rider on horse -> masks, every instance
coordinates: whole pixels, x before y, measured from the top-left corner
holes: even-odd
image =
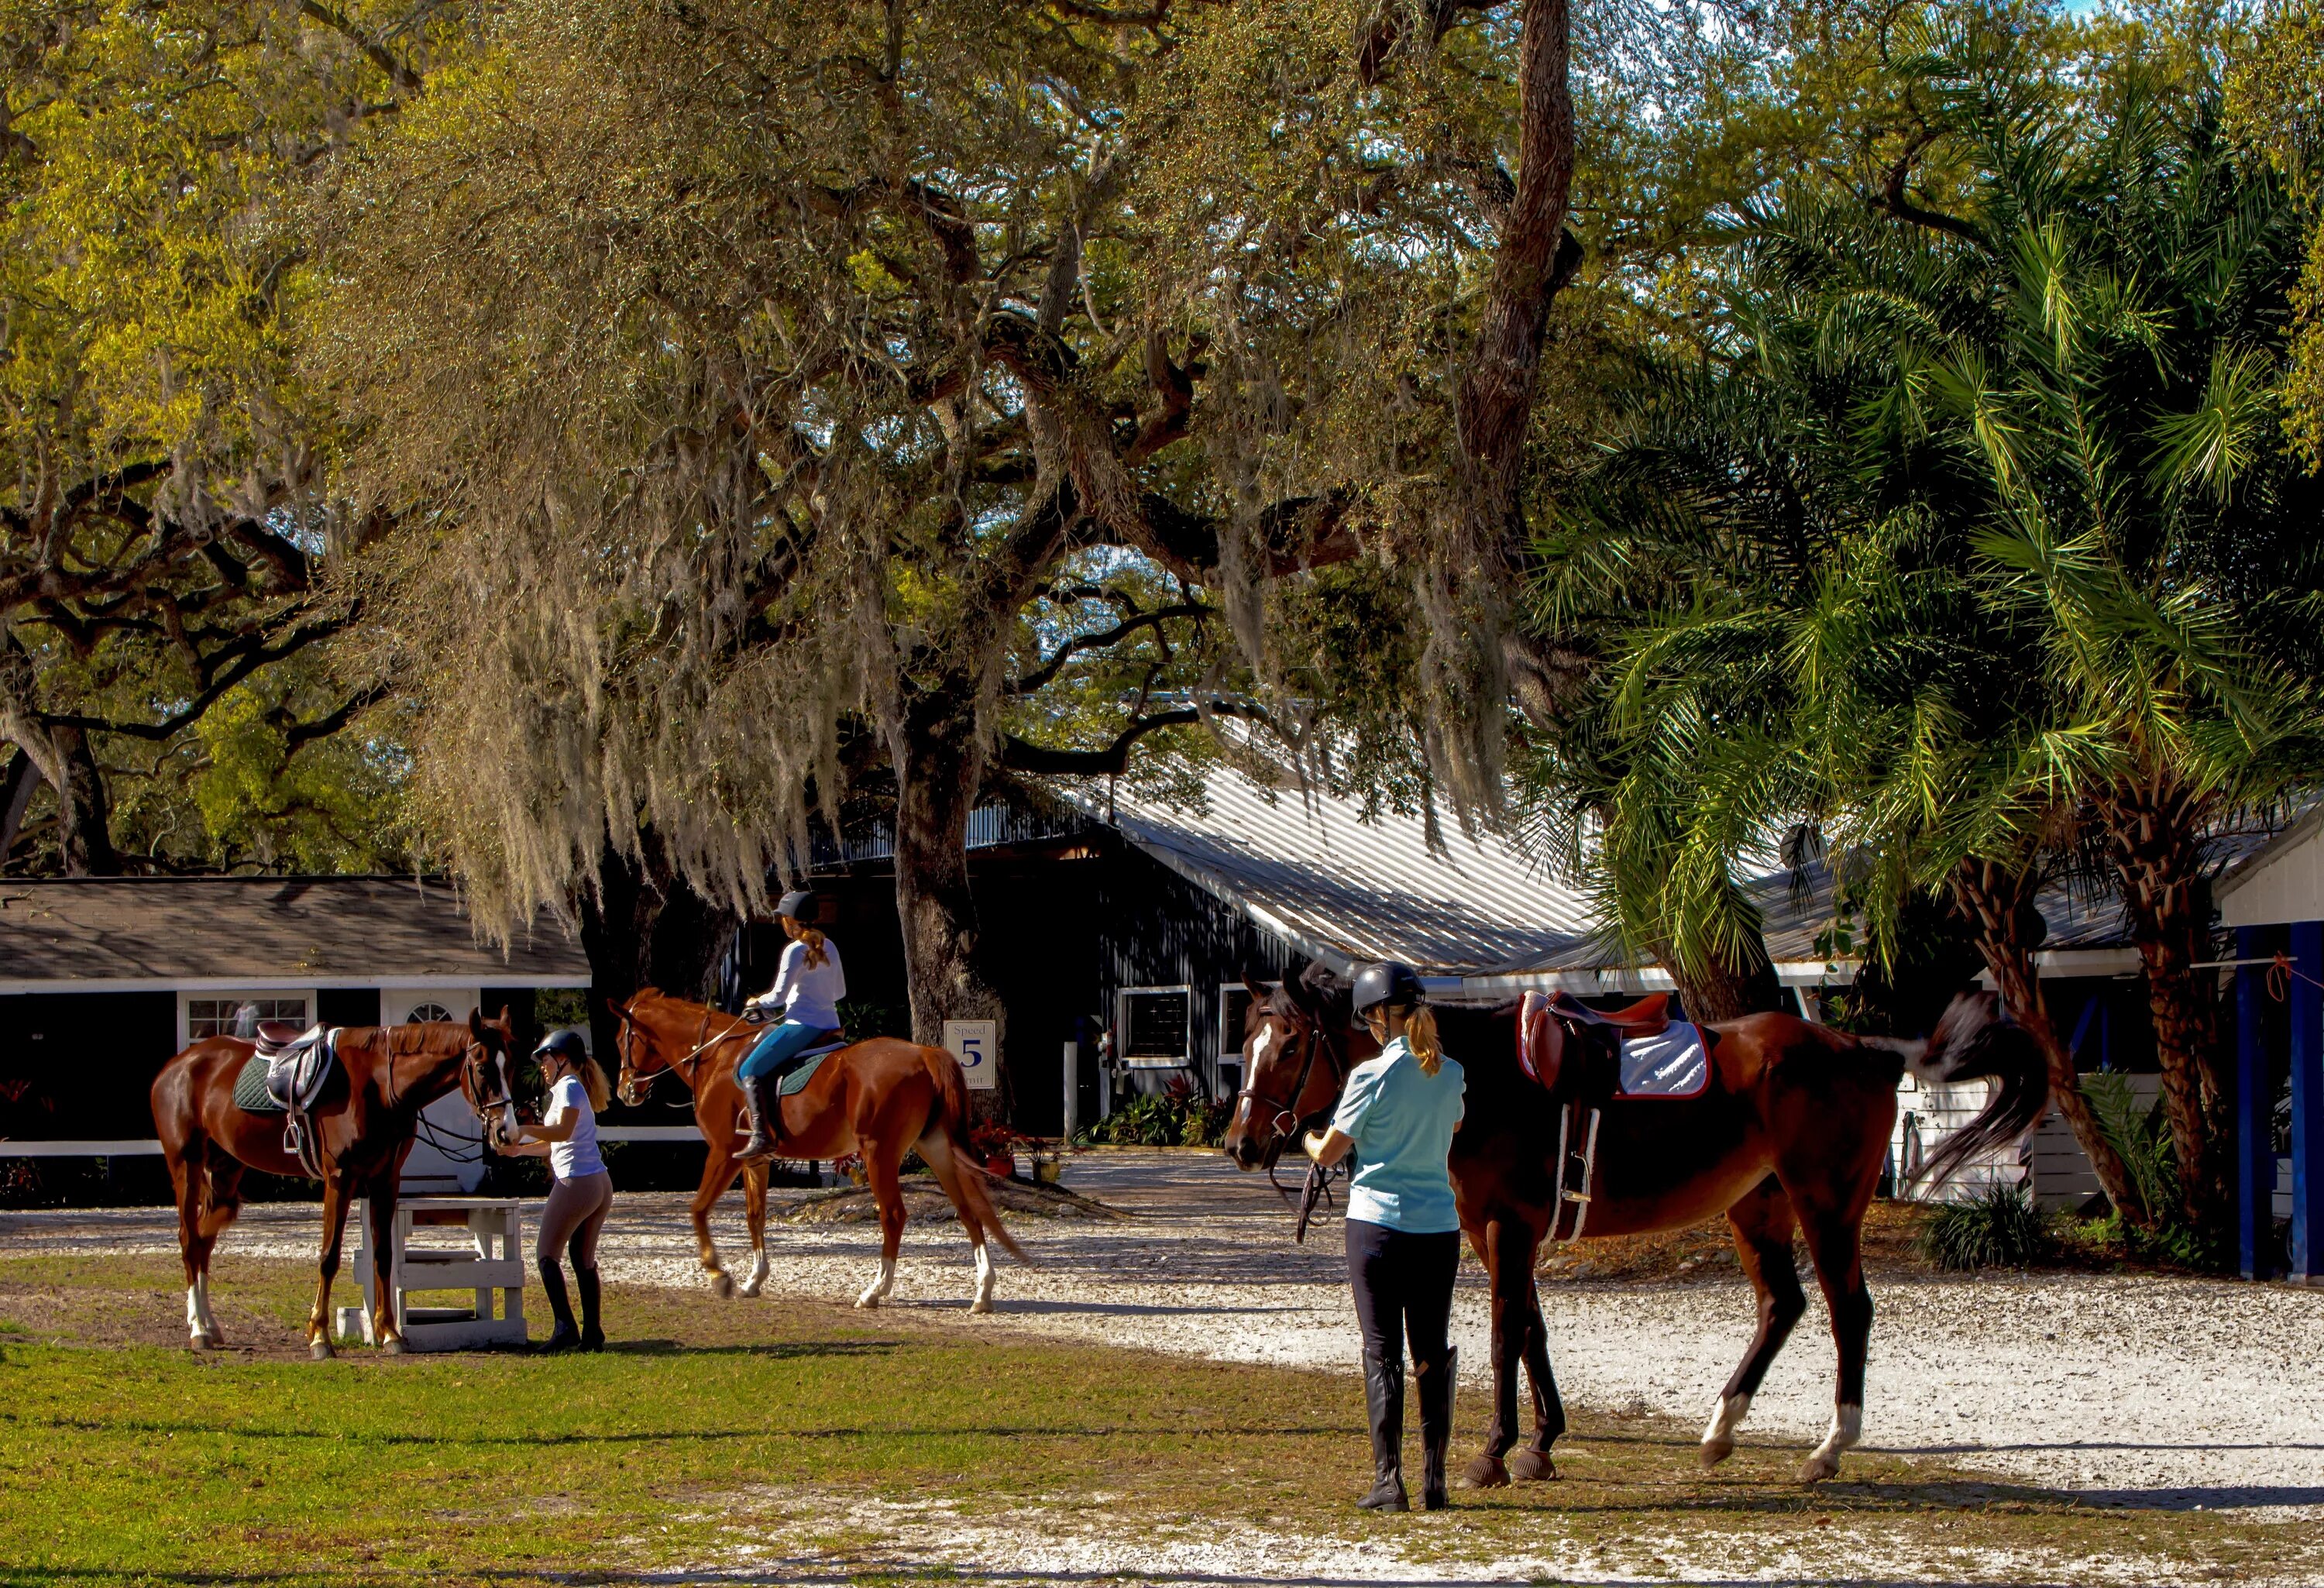
[[[835,1005],[847,994],[838,948],[817,928],[802,923],[817,913],[817,902],[811,891],[795,891],[786,894],[777,904],[781,928],[790,941],[782,953],[775,983],[768,992],[745,1002],[745,1013],[783,1010],[784,1019],[761,1038],[737,1070],[747,1110],[751,1137],[736,1158],[746,1162],[773,1156],[782,1133],[779,1083],[802,1062],[805,1051],[837,1035],[841,1023]]]
[[[1417,974],[1407,965],[1386,962],[1364,966],[1353,982],[1353,1011],[1384,1046],[1377,1057],[1353,1067],[1327,1132],[1310,1132],[1302,1145],[1325,1168],[1356,1153],[1344,1226],[1348,1266],[1360,1330],[1376,1482],[1360,1506],[1399,1511],[1409,1510],[1401,1468],[1405,1346],[1408,1339],[1417,1382],[1424,1459],[1424,1506],[1434,1511],[1447,1504],[1444,1463],[1451,1433],[1454,1354],[1447,1337],[1461,1230],[1447,1165],[1452,1140],[1462,1119],[1465,1080],[1462,1066],[1443,1054]]]

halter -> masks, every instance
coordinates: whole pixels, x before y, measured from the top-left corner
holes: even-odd
[[[653,1083],[666,1074],[676,1074],[691,1090],[699,1091],[696,1073],[702,1055],[753,1024],[746,1016],[734,1016],[732,1023],[715,1036],[707,1036],[715,1011],[706,1009],[698,1035],[704,1039],[687,1053],[666,1064],[662,1069],[641,1073],[632,1057],[632,1029],[641,1025],[623,1004],[614,1009],[622,1023],[618,1041],[621,1062],[617,1093],[623,1103],[633,1107],[641,1104]],[[679,1066],[695,1066],[680,1075]]]
[[[513,1089],[507,1072],[507,1056],[505,1048],[495,1053],[490,1044],[472,1038],[462,1054],[461,1089],[475,1117],[485,1125],[488,1140],[491,1136],[493,1110],[501,1112],[503,1130],[512,1139],[518,1126]],[[479,1052],[493,1061],[492,1066],[500,1083],[498,1095],[489,1098],[482,1097],[469,1088],[470,1071]],[[431,1144],[445,1151],[443,1144],[431,1139]],[[393,1068],[391,1056],[390,1074]]]
[[[1306,1090],[1319,1050],[1329,1059],[1335,1085],[1334,1099],[1346,1082],[1347,1068],[1340,1054],[1333,1050],[1322,1022],[1304,1016],[1305,1037],[1305,1051],[1296,1078],[1287,1098],[1277,1098],[1258,1091],[1256,1076],[1235,1094],[1238,1103],[1246,1101],[1265,1104],[1276,1111],[1269,1121],[1264,1163],[1271,1175],[1286,1142],[1296,1139],[1310,1122],[1329,1118],[1329,1108],[1304,1116],[1293,1112]],[[1290,1020],[1280,1010],[1269,1010],[1271,1017]]]

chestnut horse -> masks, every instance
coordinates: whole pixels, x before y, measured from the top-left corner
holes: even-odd
[[[1792,1252],[1794,1228],[1804,1233],[1839,1351],[1836,1408],[1830,1431],[1798,1471],[1805,1483],[1834,1476],[1842,1452],[1860,1438],[1865,1368],[1873,1307],[1859,1259],[1860,1227],[1886,1155],[1904,1069],[1941,1084],[1985,1077],[1998,1084],[1986,1110],[1949,1139],[1928,1169],[1937,1180],[1971,1153],[2018,1136],[2038,1121],[2048,1102],[2047,1066],[2023,1029],[2001,1020],[1990,993],[1960,995],[1926,1041],[1860,1039],[1784,1013],[1762,1013],[1708,1027],[1710,1083],[1692,1097],[1587,1097],[1602,1111],[1587,1205],[1589,1239],[1683,1229],[1725,1212],[1744,1272],[1757,1297],[1757,1331],[1720,1398],[1700,1446],[1706,1467],[1725,1459],[1766,1370],[1807,1306]],[[1550,1446],[1565,1427],[1535,1277],[1536,1258],[1558,1204],[1559,1117],[1564,1103],[1518,1065],[1515,1008],[1435,1010],[1445,1051],[1464,1066],[1466,1113],[1448,1163],[1464,1234],[1489,1275],[1495,1412],[1483,1448],[1466,1471],[1472,1486],[1554,1475]],[[1329,973],[1312,966],[1307,977],[1270,992],[1253,986],[1245,1045],[1247,1082],[1224,1140],[1229,1158],[1245,1170],[1269,1164],[1298,1133],[1327,1120],[1350,1067],[1377,1048],[1354,1022],[1347,992]],[[1565,1063],[1568,1078],[1610,1069],[1609,1028],[1567,1023],[1563,1037],[1600,1062]],[[1516,1455],[1519,1363],[1532,1386],[1534,1436]]]
[[[948,1196],[973,1250],[976,1277],[970,1311],[991,1312],[995,1274],[984,1239],[988,1230],[1013,1257],[1029,1261],[1001,1223],[982,1184],[985,1172],[967,1140],[969,1105],[965,1078],[950,1051],[878,1037],[852,1044],[827,1057],[799,1094],[780,1099],[783,1151],[814,1160],[861,1153],[879,1211],[883,1249],[875,1278],[855,1300],[857,1307],[876,1307],[891,1291],[906,1213],[898,1175],[904,1154],[917,1149]],[[634,1105],[655,1076],[674,1072],[695,1094],[696,1121],[710,1149],[705,1176],[692,1206],[703,1267],[728,1287],[708,1231],[707,1212],[733,1176],[741,1100],[733,1071],[763,1029],[712,1008],[648,988],[613,1009],[620,1020],[620,1093]],[[753,1242],[762,1240],[764,1174],[755,1186]],[[757,1277],[764,1277],[761,1248]]]
[[[339,1266],[347,1214],[355,1197],[366,1197],[377,1263],[372,1307],[375,1336],[390,1353],[404,1349],[394,1325],[389,1257],[398,1180],[422,1109],[462,1083],[466,1060],[490,1058],[504,1076],[512,1032],[506,1009],[493,1020],[474,1011],[466,1025],[451,1021],[341,1029],[337,1044],[337,1063],[309,1113],[324,1186],[323,1225],[317,1291],[307,1330],[310,1353],[317,1361],[331,1357],[328,1297]],[[241,1209],[240,1184],[245,1167],[290,1177],[308,1171],[284,1146],[285,1115],[246,1112],[233,1100],[237,1078],[256,1049],[252,1041],[222,1035],[195,1042],[164,1066],[150,1089],[152,1114],[176,1191],[190,1345],[215,1349],[225,1343],[208,1301],[208,1270],[216,1242]]]

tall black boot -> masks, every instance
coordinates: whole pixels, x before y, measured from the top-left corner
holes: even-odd
[[[1409,1510],[1408,1497],[1400,1473],[1405,1380],[1402,1358],[1386,1359],[1368,1351],[1363,1357],[1369,1417],[1376,1476],[1372,1488],[1358,1503],[1360,1507],[1401,1512]]]
[[[575,1279],[580,1303],[580,1322],[579,1349],[585,1352],[601,1352],[605,1342],[601,1324],[601,1282],[599,1271],[595,1268],[582,1268],[576,1262]]]
[[[539,1266],[540,1277],[555,1320],[551,1337],[540,1348],[545,1352],[560,1353],[576,1349],[581,1338],[575,1324],[569,1297],[561,1268],[555,1264],[543,1261]]]
[[[1432,1511],[1444,1509],[1449,1503],[1446,1486],[1445,1463],[1451,1436],[1457,1351],[1448,1347],[1439,1362],[1416,1365],[1416,1385],[1423,1446],[1423,1509]]]
[[[776,1149],[779,1130],[779,1102],[777,1092],[779,1078],[770,1074],[741,1081],[740,1085],[746,1108],[750,1134],[749,1140],[736,1156],[738,1161],[749,1162],[770,1158]]]

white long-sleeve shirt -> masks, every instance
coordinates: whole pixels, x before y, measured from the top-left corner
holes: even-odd
[[[835,1005],[847,994],[842,961],[836,945],[826,938],[823,946],[823,965],[809,966],[807,944],[797,940],[788,944],[780,958],[778,976],[772,987],[757,1001],[763,1006],[782,1006],[787,1019],[809,1027],[823,1029],[838,1029],[842,1024]]]

